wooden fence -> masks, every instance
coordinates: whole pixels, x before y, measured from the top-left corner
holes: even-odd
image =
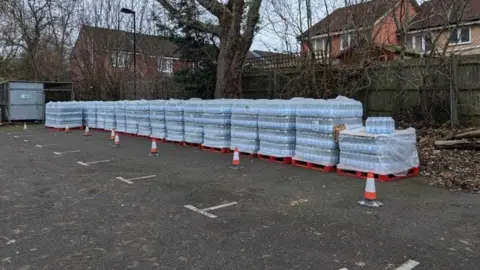
[[[480,125],[480,56],[457,56],[453,57],[429,59],[419,59],[404,61],[395,61],[359,66],[309,64],[304,62],[284,68],[268,69],[254,68],[244,73],[243,84],[243,98],[277,98],[286,99],[299,96],[321,98],[329,98],[338,95],[344,95],[352,97],[363,102],[366,116],[394,115],[398,113],[409,116],[411,122],[424,120],[430,122],[443,123],[450,120],[452,124],[469,125]],[[283,66],[287,65],[282,61]]]

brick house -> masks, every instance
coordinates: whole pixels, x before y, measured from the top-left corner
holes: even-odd
[[[480,54],[480,0],[431,0],[425,2],[420,6],[420,10],[413,19],[409,27],[407,35],[407,46],[411,49],[422,54],[428,54],[432,52],[434,55],[469,54]]]
[[[76,95],[88,99],[115,99],[132,98],[131,91],[131,86],[133,79],[133,33],[117,30],[86,26],[82,26],[70,57],[72,81],[77,85]],[[171,75],[180,69],[194,67],[193,62],[182,59],[177,45],[163,37],[141,34],[136,34],[136,71],[138,94],[138,98],[153,98],[150,88],[154,88],[153,84],[158,84],[162,87],[171,84]]]
[[[336,58],[339,56],[344,56],[346,51],[355,48],[373,48],[373,55],[376,57],[381,57],[384,51],[389,54],[385,60],[393,58],[392,53],[396,51],[391,49],[392,46],[399,46],[401,43],[401,37],[399,34],[399,27],[406,26],[409,20],[420,10],[415,0],[371,0],[337,9],[303,33],[298,37],[301,43],[301,50],[304,54],[310,51],[314,51],[317,58]],[[311,38],[309,43],[308,39],[309,34]],[[384,50],[384,46],[390,49]]]

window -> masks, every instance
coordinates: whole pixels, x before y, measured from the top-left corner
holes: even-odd
[[[128,63],[129,58],[129,54],[124,52],[114,52],[112,55],[112,60],[111,58],[112,64],[112,66],[117,67],[125,67]]]
[[[461,27],[457,29],[455,30],[453,30],[449,40],[450,45],[451,44],[455,44],[470,43],[471,41],[471,28],[469,27]]]
[[[167,58],[158,58],[158,71],[166,73],[173,73],[173,59]]]
[[[343,50],[350,46],[351,42],[351,34],[344,34],[340,36],[340,50]]]
[[[325,55],[326,55],[327,49],[326,43],[327,43],[325,38],[318,38],[313,40],[313,49],[316,58],[320,58]]]

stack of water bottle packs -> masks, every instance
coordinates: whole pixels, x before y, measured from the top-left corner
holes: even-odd
[[[137,109],[137,107],[136,109],[137,101],[127,101],[125,106],[126,128],[126,133],[133,134],[137,134],[138,132],[138,127],[137,118],[135,114]]]
[[[46,119],[45,124],[47,127],[58,128],[63,128],[67,127],[72,128],[83,127],[83,108],[84,106],[82,102],[49,102],[46,106]]]
[[[163,100],[151,100],[149,106],[150,117],[151,135],[152,137],[158,139],[164,139],[166,138],[165,115],[165,101]]]
[[[339,151],[338,144],[334,137],[334,127],[338,125],[344,125],[349,129],[356,129],[362,127],[362,119],[363,111],[362,104],[357,101],[343,97],[328,100],[314,99],[299,100],[300,106],[296,106],[296,141],[294,161],[299,161],[328,166],[335,166],[339,160]]]
[[[121,132],[125,132],[127,131],[126,120],[126,101],[116,101],[118,102],[114,102],[115,123],[115,130]]]
[[[349,170],[359,172],[372,172],[383,175],[401,174],[419,166],[418,154],[416,147],[416,134],[414,129],[396,130],[394,120],[389,117],[371,117],[366,120],[366,127],[362,123],[363,110],[361,102],[343,97],[328,100],[318,99],[295,98],[291,100],[268,100],[226,99],[204,100],[199,99],[179,100],[174,99],[166,100],[64,102],[49,102],[46,106],[46,126],[57,128],[88,126],[94,128],[117,131],[172,141],[199,144],[206,147],[238,149],[242,152],[283,159],[283,162],[292,158],[294,164],[314,164],[335,167],[341,170]],[[336,135],[334,128],[344,129]]]
[[[203,118],[204,140],[202,145],[205,146],[219,148],[230,148],[231,124],[231,114],[232,106],[235,102],[235,100],[223,99],[219,99],[215,100],[209,100],[204,103],[203,110]]]
[[[231,123],[231,143],[230,147],[233,151],[236,148],[240,149],[240,151],[245,153],[256,154],[259,149],[258,122],[258,110],[257,112],[258,102],[255,100],[239,100],[232,106]]]
[[[259,145],[259,154],[268,156],[279,157],[293,157],[295,149],[295,101],[281,100],[260,100],[258,106],[258,123]]]
[[[166,124],[167,140],[171,141],[180,142],[184,142],[184,101],[182,100],[170,99],[165,104],[165,120]]]
[[[419,166],[419,161],[416,146],[416,134],[415,129],[411,128],[403,130],[395,130],[395,124],[392,118],[380,117],[369,117],[366,122],[366,127],[353,130],[345,130],[340,133],[340,162],[337,166],[338,169],[366,172],[371,172],[382,175],[404,175],[411,169]]]
[[[104,101],[98,101],[96,105],[97,116],[96,121],[96,128],[101,129],[105,129],[106,107],[105,109],[105,105],[106,106]]]
[[[204,102],[200,99],[191,99],[184,102],[184,136],[185,142],[197,144],[203,144],[203,106]]]
[[[110,102],[105,102],[103,103],[104,111],[104,117],[105,123],[104,125],[106,130],[111,130],[116,128],[115,111],[115,102],[109,101]]]
[[[138,130],[137,134],[143,136],[151,136],[150,115],[149,102],[145,100],[140,100],[135,103],[135,110],[134,114],[135,116],[135,121],[137,122],[138,126]]]

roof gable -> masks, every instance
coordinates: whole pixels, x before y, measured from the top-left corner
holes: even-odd
[[[348,6],[334,10],[333,12],[310,28],[307,32],[302,33],[301,37],[307,37],[310,31],[312,36],[336,32],[365,27],[371,27],[376,21],[382,17],[400,1],[398,0],[373,0],[369,1],[363,1],[360,3]]]
[[[84,35],[91,39],[95,44],[105,50],[133,52],[133,33],[119,30],[110,29],[86,26],[82,26],[81,35]],[[180,57],[181,53],[178,46],[176,44],[164,37],[136,33],[137,53],[140,53],[155,56],[176,57]]]
[[[468,22],[480,20],[480,0],[431,0],[423,3],[420,7],[421,12],[418,13],[413,19],[413,23],[410,25],[409,30],[425,29],[450,25],[455,24],[458,22]]]

